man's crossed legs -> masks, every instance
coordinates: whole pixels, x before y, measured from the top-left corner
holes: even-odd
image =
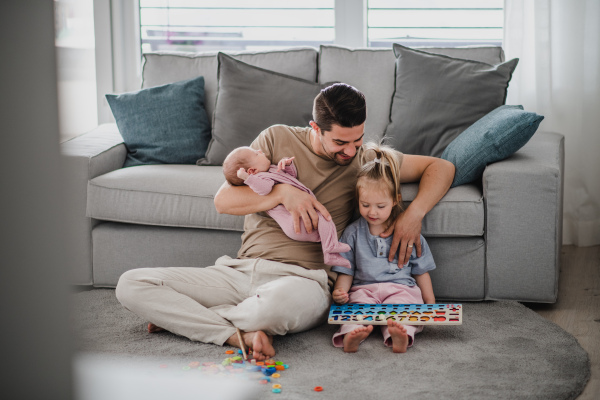
[[[259,259],[235,259],[225,256],[218,259],[215,266],[203,268],[146,268],[127,271],[121,276],[116,289],[116,296],[124,307],[157,326],[195,341],[221,345],[226,344],[240,347],[235,328],[241,329],[244,344],[253,349],[254,358],[261,360],[275,356],[271,336],[304,331],[317,325],[325,320],[330,304],[330,296],[327,284],[327,273],[323,270],[310,270],[297,266]]]

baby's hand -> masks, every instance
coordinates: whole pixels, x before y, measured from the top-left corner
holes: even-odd
[[[281,170],[285,169],[285,167],[291,165],[293,160],[296,157],[289,157],[287,158],[283,158],[279,161],[277,171],[278,172]]]
[[[334,289],[332,293],[332,297],[335,302],[339,304],[344,304],[348,302],[349,301],[349,297],[347,292],[342,289]]]
[[[249,175],[243,167],[237,171],[237,177],[241,179],[245,180],[247,179]]]

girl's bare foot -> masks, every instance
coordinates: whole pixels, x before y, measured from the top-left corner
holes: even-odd
[[[369,336],[373,329],[373,325],[367,325],[365,326],[361,326],[348,333],[344,335],[343,343],[343,347],[345,352],[357,352],[359,347],[360,343]]]
[[[387,322],[388,329],[392,340],[392,348],[394,353],[404,353],[407,351],[409,340],[409,338],[405,327],[397,322],[390,319]]]
[[[252,349],[254,359],[260,361],[275,357],[275,351],[272,343],[273,337],[261,331],[255,331],[253,332],[242,332],[242,339],[246,347]],[[226,342],[226,344],[241,348],[237,335],[238,334],[233,334]]]
[[[164,331],[166,330],[160,327],[159,327],[152,323],[149,323],[147,327],[149,333],[155,333]]]

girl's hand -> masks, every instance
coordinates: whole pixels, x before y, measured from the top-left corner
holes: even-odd
[[[247,179],[249,175],[243,167],[237,171],[237,177],[241,179],[245,180]]]
[[[278,172],[284,169],[286,168],[284,167],[291,165],[292,162],[295,157],[289,157],[287,158],[283,158],[279,161],[277,171]]]
[[[342,289],[334,289],[332,293],[332,297],[335,302],[339,304],[344,304],[348,302],[349,301],[349,297],[347,292]]]

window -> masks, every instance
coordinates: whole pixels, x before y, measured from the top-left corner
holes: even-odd
[[[55,40],[57,60],[57,82],[59,109],[60,131],[60,142],[97,127],[98,121],[96,83],[96,68],[93,0],[55,0]]]
[[[258,1],[230,0],[211,1],[207,0],[140,0],[140,16],[142,52],[158,51],[162,50],[195,52],[202,51],[233,50],[254,50],[280,48],[295,46],[314,46],[334,42],[334,0],[262,0]]]
[[[392,43],[398,43],[409,46],[426,46],[447,47],[471,45],[501,45],[503,34],[503,0],[368,0],[367,34],[369,47],[390,47]]]
[[[156,51],[177,51],[194,52],[211,51],[262,50],[300,46],[311,46],[317,48],[322,44],[335,44],[350,47],[391,47],[393,42],[411,46],[501,45],[503,33],[503,0],[218,0],[147,0],[113,1],[93,1],[96,41],[96,73],[98,116],[100,122],[112,121],[112,114],[103,96],[107,93],[120,93],[139,89],[141,80],[141,53]],[[56,0],[62,2],[75,2],[79,0]]]
[[[391,47],[392,42],[413,46],[501,45],[503,32],[503,0],[284,0],[259,0],[250,2],[246,0],[140,0],[140,23],[142,52],[159,51],[182,51],[255,50],[292,47],[301,45],[317,47],[321,44],[341,44],[353,47]]]

